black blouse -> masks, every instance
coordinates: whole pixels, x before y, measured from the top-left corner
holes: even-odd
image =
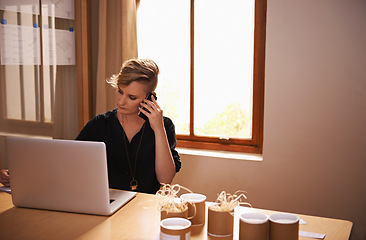
[[[137,149],[141,138],[141,145],[139,149],[135,173],[135,178],[138,182],[138,187],[137,191],[147,193],[155,193],[160,188],[160,184],[157,179],[155,169],[155,133],[147,120],[144,125],[129,143],[123,129],[116,115],[117,109],[113,110],[99,115],[91,119],[80,132],[75,140],[96,141],[104,142],[106,144],[108,169],[109,187],[124,190],[130,190],[130,183],[132,179],[129,162],[127,157],[125,143],[126,143],[132,170],[133,172],[135,168],[136,155]],[[179,153],[175,150],[176,142],[175,127],[171,119],[164,117],[164,125],[172,155],[175,163],[176,172],[180,171],[181,165]]]

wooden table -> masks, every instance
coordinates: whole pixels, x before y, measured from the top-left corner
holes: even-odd
[[[14,207],[11,201],[11,195],[0,191],[0,239],[23,239],[30,240],[35,239],[40,240],[44,239],[51,240],[84,239],[90,240],[97,239],[124,239],[128,240],[151,239],[159,240],[160,232],[160,214],[155,196],[147,194],[138,193],[134,199],[113,215],[109,217],[81,214],[21,208]],[[326,218],[303,215],[297,215],[308,224],[300,224],[300,230],[304,231],[327,234],[325,239],[338,240],[344,240],[349,239],[352,223],[348,221]],[[216,239],[207,235],[206,226],[191,229],[191,240],[202,239]],[[273,211],[255,209],[251,210],[262,212],[269,215],[275,212]],[[311,240],[311,238],[300,237],[299,240]],[[234,233],[234,240],[238,234]],[[221,240],[225,238],[219,238]]]

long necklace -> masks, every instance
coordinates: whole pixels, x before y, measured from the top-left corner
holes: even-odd
[[[144,123],[141,136],[138,147],[136,152],[136,156],[134,169],[132,169],[131,163],[129,155],[129,151],[128,151],[126,142],[128,139],[126,133],[123,135],[126,135],[124,138],[124,144],[126,152],[127,159],[129,164],[130,171],[132,178],[131,182],[130,183],[130,189],[133,191],[137,190],[138,186],[138,182],[135,178],[135,174],[137,165],[138,155],[142,140],[144,132],[145,127],[145,123]]]

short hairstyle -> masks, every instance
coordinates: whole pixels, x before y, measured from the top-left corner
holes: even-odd
[[[149,59],[131,59],[124,62],[121,68],[119,73],[110,77],[107,81],[113,88],[118,89],[118,85],[127,86],[135,81],[144,83],[147,87],[148,92],[152,92],[156,89],[158,80],[159,69],[157,65],[153,60]]]

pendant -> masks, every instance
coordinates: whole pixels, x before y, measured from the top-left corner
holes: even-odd
[[[130,187],[132,191],[133,191],[137,190],[138,184],[137,180],[133,179],[130,183]]]

